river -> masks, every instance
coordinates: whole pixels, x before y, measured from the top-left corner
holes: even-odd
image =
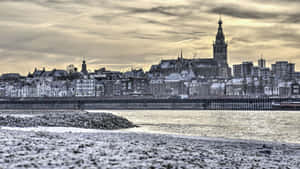
[[[126,129],[126,131],[143,132],[153,133],[174,134],[194,136],[202,136],[223,138],[246,139],[281,142],[296,143],[300,143],[300,111],[215,111],[207,110],[209,111],[173,110],[89,110],[89,112],[110,112],[114,114],[123,116],[139,126],[138,128],[130,129]]]

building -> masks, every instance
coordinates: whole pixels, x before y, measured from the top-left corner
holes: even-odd
[[[104,96],[105,94],[105,89],[104,91],[105,87],[104,82],[102,81],[96,81],[95,92],[97,93],[95,95],[98,97]]]
[[[158,65],[153,65],[149,72],[151,77],[156,76],[156,77],[163,76],[167,76],[173,73],[180,73],[183,71],[194,71],[195,76],[199,77],[212,78],[227,78],[231,77],[231,70],[227,62],[227,44],[225,41],[225,37],[223,31],[222,25],[223,23],[221,19],[219,21],[219,26],[216,38],[213,44],[213,58],[195,59],[185,59],[183,56],[183,52],[181,51],[177,59],[166,60],[162,60]]]
[[[87,75],[88,74],[86,62],[87,61],[83,60],[82,65],[81,72],[85,75]]]
[[[293,96],[297,95],[300,95],[300,87],[299,83],[295,82],[294,81],[291,85],[291,95],[295,95]]]
[[[268,68],[263,68],[261,69],[260,70],[260,76],[262,79],[263,80],[269,80],[270,79],[272,74],[271,75],[271,70]]]
[[[244,62],[241,64],[233,65],[233,73],[235,78],[250,77],[253,73],[253,63],[251,62]]]
[[[242,76],[245,77],[251,77],[253,69],[253,62],[243,62],[242,65]]]
[[[260,67],[256,66],[255,65],[252,69],[252,77],[260,77],[261,69]]]
[[[92,97],[96,95],[95,91],[96,87],[95,83],[95,79],[91,79],[87,78],[88,79],[77,79],[76,82],[76,89],[75,87],[76,92],[76,96],[79,97]]]
[[[210,87],[211,83],[204,79],[200,79],[196,80],[197,79],[193,80],[189,83],[189,96],[192,97],[196,98],[199,97],[206,97],[210,95]]]
[[[213,59],[217,62],[218,66],[218,76],[227,78],[231,76],[231,71],[228,65],[227,60],[227,49],[228,45],[225,41],[225,36],[223,32],[222,24],[223,24],[222,20],[220,19],[218,23],[219,24],[218,31],[216,37],[216,39],[213,45]]]
[[[185,83],[187,79],[186,79],[181,75],[183,74],[174,73],[164,78],[166,79],[164,80],[165,86],[165,91],[167,96],[184,96],[188,95],[188,85]]]
[[[242,78],[234,78],[230,80],[226,83],[226,95],[229,96],[243,96],[245,94],[244,89],[244,79]]]
[[[242,71],[242,65],[240,64],[236,65],[233,65],[233,74],[235,78],[241,78],[243,76]]]
[[[164,79],[162,78],[152,78],[149,83],[150,93],[156,98],[163,97],[165,92],[165,88]]]
[[[265,68],[266,66],[266,60],[265,60],[261,58],[261,59],[258,60],[258,67],[261,68]]]
[[[291,63],[289,63],[286,61],[279,61],[274,64],[272,64],[272,71],[275,76],[275,78],[280,79],[292,79],[295,72],[295,64]]]

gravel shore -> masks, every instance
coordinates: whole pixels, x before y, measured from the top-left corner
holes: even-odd
[[[64,169],[77,168],[86,168],[90,169],[97,168],[300,168],[300,145],[294,144],[283,144],[266,142],[235,140],[227,140],[167,135],[121,132],[78,133],[61,133],[33,132],[13,131],[0,129],[0,169],[6,169],[29,168],[41,168],[45,169],[56,168]]]

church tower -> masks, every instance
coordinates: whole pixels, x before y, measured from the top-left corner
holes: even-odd
[[[223,31],[222,25],[223,23],[220,17],[218,24],[219,24],[219,26],[218,31],[216,37],[216,39],[213,45],[213,50],[214,60],[219,64],[217,65],[221,66],[227,65],[227,43],[225,41],[225,37]]]
[[[83,59],[82,65],[81,72],[86,75],[88,74],[87,67],[85,59]]]
[[[218,24],[219,24],[218,31],[216,37],[216,39],[213,45],[213,57],[216,62],[217,62],[218,66],[218,76],[223,78],[227,78],[231,76],[231,70],[227,62],[227,49],[228,45],[225,41],[225,37],[223,31],[222,25],[223,23],[220,17]]]

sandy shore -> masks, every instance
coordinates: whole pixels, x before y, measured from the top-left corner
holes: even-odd
[[[300,168],[300,145],[292,144],[281,144],[277,143],[236,140],[229,140],[213,139],[197,137],[190,137],[166,135],[120,132],[79,133],[61,133],[33,132],[13,131],[0,129],[0,168],[6,169],[25,168],[41,168],[45,169],[50,168],[86,168],[90,169],[97,168]]]

